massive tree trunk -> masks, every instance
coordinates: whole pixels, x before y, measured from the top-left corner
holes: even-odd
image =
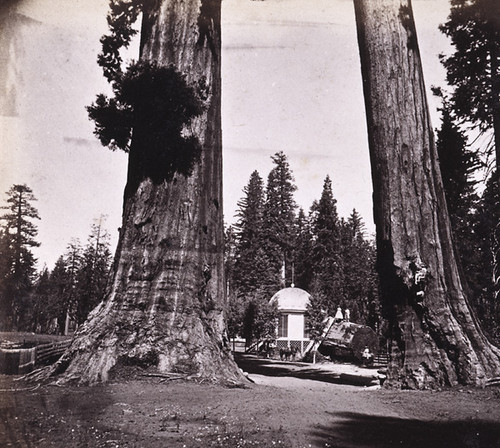
[[[482,332],[467,302],[454,255],[450,226],[429,116],[416,34],[410,0],[354,0],[362,69],[374,190],[374,213],[377,235],[378,263],[384,306],[390,323],[391,353],[387,384],[398,387],[423,388],[457,384],[482,384],[487,378],[500,374],[500,351],[489,343]]]
[[[114,271],[107,297],[91,314],[74,339],[70,348],[57,365],[56,373],[65,372],[63,378],[89,384],[107,380],[109,375],[129,366],[149,367],[161,372],[180,372],[205,378],[239,381],[242,377],[231,356],[225,333],[225,294],[223,278],[222,152],[221,143],[220,0],[157,0],[144,12],[141,35],[141,61],[155,62],[162,66],[171,65],[186,76],[185,81],[203,90],[204,111],[186,131],[197,137],[202,145],[201,157],[191,175],[166,173],[163,179],[159,178],[155,160],[144,160],[143,149],[133,139],[130,153],[128,179],[124,199],[123,221],[114,266]],[[141,129],[133,129],[136,141]],[[154,169],[155,176],[148,175],[148,169]]]

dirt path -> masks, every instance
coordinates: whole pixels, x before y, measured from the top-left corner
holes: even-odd
[[[265,371],[249,375],[256,382],[245,388],[229,388],[216,385],[174,381],[161,382],[160,378],[146,378],[90,388],[44,386],[32,391],[5,392],[6,389],[23,387],[8,377],[2,377],[0,399],[0,446],[39,448],[51,447],[70,448],[75,447],[194,448],[285,447],[289,448],[318,447],[353,448],[419,447],[484,448],[500,447],[500,393],[496,390],[453,390],[438,392],[391,391],[288,376],[279,370],[276,377]],[[302,368],[290,365],[291,372]],[[279,364],[279,369],[286,369],[287,365]]]

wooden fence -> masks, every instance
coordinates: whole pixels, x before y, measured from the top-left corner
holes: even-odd
[[[30,372],[36,367],[50,364],[56,362],[70,344],[71,340],[44,344],[31,348],[22,348],[0,349],[0,374],[24,374]]]
[[[50,364],[58,360],[60,357],[69,346],[72,340],[68,339],[68,340],[57,342],[40,345],[36,347],[36,366]]]
[[[389,361],[389,357],[388,353],[387,353],[382,352],[374,356],[374,365],[378,365],[384,367],[386,367],[387,366]]]

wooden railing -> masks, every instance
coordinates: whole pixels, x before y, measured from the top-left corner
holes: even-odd
[[[374,356],[373,361],[374,364],[382,366],[387,366],[389,361],[389,357],[388,353],[386,353],[382,352]]]
[[[64,352],[69,346],[71,342],[71,340],[62,341],[40,345],[36,347],[36,365],[42,365],[49,364],[56,361]]]
[[[30,348],[16,348],[0,349],[0,373],[7,374],[22,374],[30,372],[36,367],[50,364],[56,362],[68,347],[72,341],[68,339],[64,341],[49,343]]]

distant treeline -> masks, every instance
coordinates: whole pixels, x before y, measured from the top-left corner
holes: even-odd
[[[105,218],[101,217],[92,224],[87,243],[82,246],[78,240],[73,240],[68,244],[66,252],[60,256],[52,270],[45,267],[39,272],[36,271],[36,260],[31,250],[40,245],[36,238],[38,232],[35,222],[41,217],[33,204],[36,199],[31,189],[26,185],[13,185],[7,193],[5,212],[0,218],[0,331],[28,331],[40,333],[66,334],[68,330],[84,322],[89,313],[101,300],[103,296],[110,267],[111,257],[109,235],[102,225]]]
[[[250,339],[274,338],[277,313],[268,303],[270,299],[279,289],[293,285],[309,292],[312,296],[307,318],[308,330],[313,337],[322,330],[321,323],[326,316],[334,314],[337,307],[348,308],[354,321],[379,328],[381,320],[375,264],[375,250],[373,242],[366,236],[363,220],[354,208],[347,220],[338,216],[331,180],[327,175],[319,200],[314,201],[307,213],[297,207],[293,196],[297,188],[286,155],[281,151],[271,157],[274,165],[268,176],[266,186],[258,171],[253,172],[238,204],[236,223],[226,229],[226,275],[230,306],[229,321],[230,336],[240,335]]]

